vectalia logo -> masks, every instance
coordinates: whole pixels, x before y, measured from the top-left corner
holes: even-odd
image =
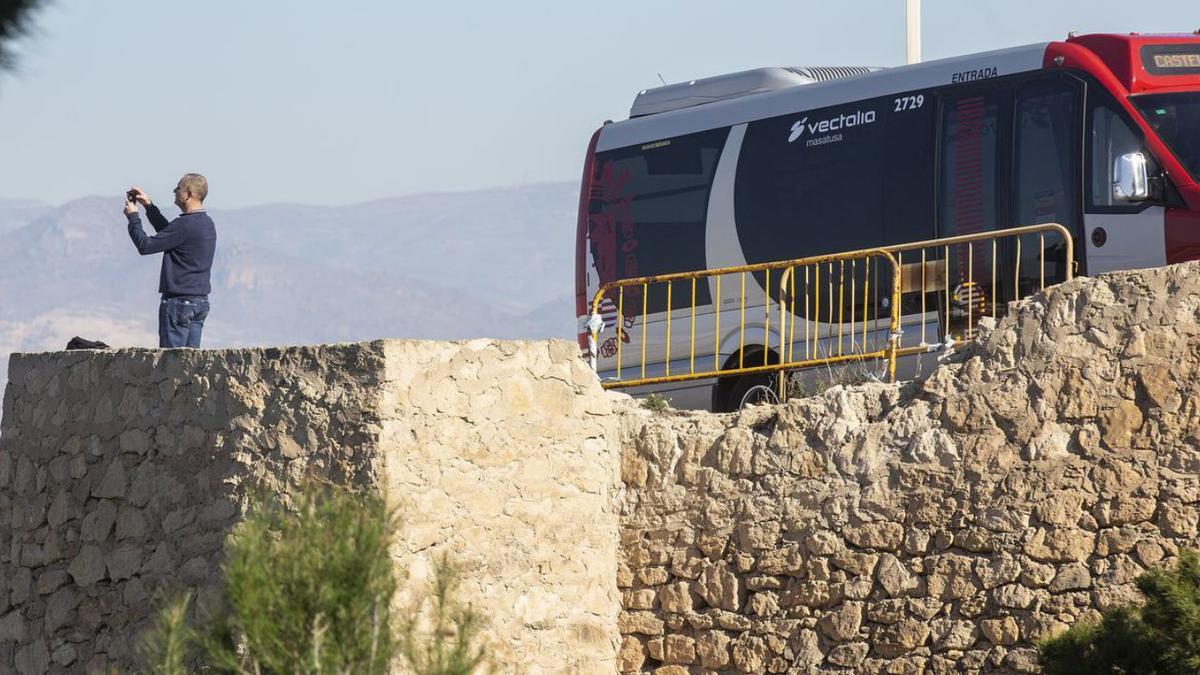
[[[845,114],[811,123],[807,122],[807,116],[799,120],[792,125],[788,139],[789,143],[796,141],[806,132],[811,135],[830,132],[852,127],[873,123],[876,119],[876,113],[872,110],[864,111],[860,110],[850,114]]]
[[[807,116],[793,124],[788,140],[789,143],[793,142],[803,134],[805,130],[805,124],[808,120]]]

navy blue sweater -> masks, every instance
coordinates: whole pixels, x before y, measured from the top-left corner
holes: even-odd
[[[215,251],[216,235],[214,222],[203,210],[184,214],[169,223],[155,204],[146,206],[147,217],[157,233],[153,236],[147,236],[143,230],[140,217],[136,212],[128,215],[130,237],[141,255],[164,253],[161,270],[159,290],[165,297],[188,296],[206,296],[211,292],[210,274]]]

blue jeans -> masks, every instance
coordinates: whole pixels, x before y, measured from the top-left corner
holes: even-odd
[[[160,303],[159,318],[160,348],[175,348],[182,347],[199,348],[204,321],[209,313],[209,302],[206,296],[181,297],[163,298]]]

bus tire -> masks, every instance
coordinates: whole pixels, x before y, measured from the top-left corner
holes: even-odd
[[[712,411],[717,412],[734,412],[739,410],[746,395],[754,389],[765,385],[769,387],[776,382],[774,373],[758,373],[749,375],[730,375],[720,378],[713,388],[712,401]],[[725,362],[723,370],[736,368],[743,363],[747,365],[762,365],[764,361],[763,348],[759,346],[749,346],[741,353],[735,352]],[[776,364],[780,362],[778,354],[772,349],[766,349],[765,364]],[[778,398],[776,394],[772,400],[776,403]]]
[[[741,376],[735,380],[729,392],[725,407],[726,411],[735,412],[749,406],[763,403],[774,404],[779,403],[776,384],[776,379],[774,374],[758,374]]]

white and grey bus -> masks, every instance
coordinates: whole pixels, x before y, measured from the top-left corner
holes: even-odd
[[[1092,35],[894,68],[767,68],[646,90],[636,96],[629,119],[606,124],[594,133],[587,153],[580,196],[576,256],[577,313],[581,348],[588,349],[586,328],[593,298],[601,284],[628,278],[777,261],[1041,223],[1060,223],[1074,236],[1076,270],[1084,274],[1157,265],[1200,258],[1200,34],[1175,35]],[[720,334],[711,319],[714,303],[726,306],[734,289],[701,283],[696,301],[700,314],[692,344],[706,345],[701,357],[730,365],[771,350],[771,326],[754,341],[724,323]],[[610,327],[595,346],[601,380],[614,379],[616,349],[649,352],[661,370],[665,354],[698,357],[653,335],[639,345],[642,299],[628,303],[620,317],[614,299],[604,298],[601,311]],[[764,381],[762,374],[667,383],[653,387],[682,407],[736,409],[747,389]],[[688,297],[647,291],[647,324],[687,310]],[[936,312],[904,307],[906,340],[923,324],[944,334]],[[757,274],[752,289],[761,307],[768,296]],[[1061,277],[1065,259],[1049,273]]]

